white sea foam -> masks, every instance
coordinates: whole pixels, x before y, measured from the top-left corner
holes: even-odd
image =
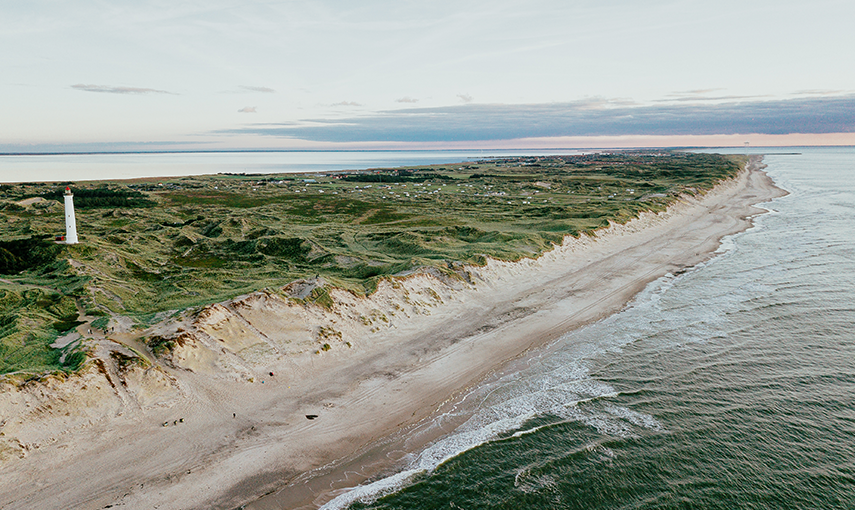
[[[397,490],[404,486],[416,475],[425,472],[431,472],[443,462],[464,452],[481,445],[496,437],[503,432],[518,428],[526,421],[531,419],[533,415],[521,414],[489,423],[478,429],[456,433],[433,444],[423,451],[407,469],[399,473],[365,485],[359,486],[337,497],[320,508],[324,510],[342,509],[357,501],[370,502],[384,495]]]
[[[659,430],[663,430],[662,424],[652,416],[647,414],[638,412],[625,407],[615,405],[607,402],[604,407],[606,412],[631,423],[648,429]]]
[[[604,408],[598,401],[619,395],[612,386],[590,377],[580,358],[569,360],[562,356],[552,356],[550,364],[563,359],[566,364],[541,372],[534,367],[501,379],[491,387],[479,389],[483,393],[471,417],[452,434],[434,443],[421,452],[400,473],[356,488],[340,495],[322,507],[326,510],[345,508],[357,501],[369,503],[407,485],[418,474],[431,472],[444,462],[467,451],[505,436],[508,432],[515,431],[510,437],[520,437],[550,426],[556,422],[523,429],[526,423],[539,416],[553,416],[564,422],[581,422],[601,433],[617,437],[636,437],[635,426],[658,430],[662,427],[652,416],[607,404]],[[527,489],[534,490],[545,485],[542,480],[526,484]]]
[[[826,226],[821,239],[814,235],[815,217],[811,202],[803,202],[802,222],[809,227],[794,237],[791,224],[773,214],[759,218],[758,227],[746,234],[725,238],[716,258],[683,274],[666,276],[650,284],[625,311],[570,334],[546,351],[530,360],[528,366],[472,393],[468,401],[471,418],[452,435],[427,449],[401,473],[347,493],[334,508],[341,508],[359,499],[370,500],[406,485],[415,473],[432,471],[442,462],[478,445],[502,438],[507,443],[528,441],[539,434],[551,434],[556,424],[569,422],[589,426],[604,437],[590,442],[584,450],[594,461],[612,462],[625,450],[603,446],[613,439],[665,433],[667,424],[625,402],[632,400],[595,376],[603,369],[613,375],[623,369],[630,373],[618,388],[634,382],[632,367],[651,364],[638,372],[644,388],[648,378],[661,376],[657,370],[650,370],[659,355],[689,356],[660,377],[685,377],[683,384],[695,385],[692,371],[700,361],[705,370],[716,370],[719,355],[737,345],[744,359],[753,360],[756,353],[773,351],[775,346],[756,341],[757,320],[781,317],[778,307],[807,309],[819,319],[815,329],[822,329],[822,335],[813,334],[813,343],[821,346],[831,338],[840,338],[839,345],[851,349],[851,336],[835,331],[828,317],[837,317],[842,328],[850,323],[851,306],[837,304],[851,302],[853,272],[834,268],[852,267],[850,216],[823,215],[824,221],[840,223]],[[546,460],[515,467],[514,489],[526,493],[550,490],[560,478]],[[810,359],[823,349],[795,350],[777,348],[784,360],[792,351]],[[707,471],[712,480],[723,471],[715,461]],[[794,335],[788,330],[778,340],[789,343]],[[841,359],[836,353],[825,361],[834,363]],[[721,382],[739,388],[741,380]],[[837,292],[833,301],[827,301],[828,292]],[[578,448],[578,442],[568,441],[568,448]],[[612,353],[624,351],[625,355],[615,358]],[[763,223],[778,224],[774,229]],[[780,253],[790,257],[781,261]],[[812,388],[821,382],[811,381]]]
[[[360,486],[340,495],[321,508],[328,510],[345,508],[357,501],[369,503],[409,484],[418,474],[431,472],[444,462],[478,446],[505,437],[519,438],[563,422],[579,422],[606,436],[623,438],[638,437],[642,430],[664,431],[662,424],[654,417],[607,401],[620,396],[614,387],[589,375],[591,361],[621,350],[639,339],[661,334],[663,330],[680,332],[681,341],[707,338],[711,324],[721,320],[719,310],[706,311],[702,302],[682,304],[693,309],[694,322],[688,324],[664,310],[663,297],[692,270],[681,275],[667,275],[651,283],[633,301],[626,311],[564,336],[551,350],[531,359],[526,369],[505,376],[465,396],[467,404],[456,407],[454,412],[471,412],[470,418],[452,434],[434,443],[417,455],[397,474]],[[549,485],[549,480],[527,480],[519,486],[520,490],[537,490]],[[529,427],[524,425],[534,418],[551,416],[560,420]],[[614,458],[614,451],[601,452],[607,458]]]

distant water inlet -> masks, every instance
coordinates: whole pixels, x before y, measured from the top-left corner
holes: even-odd
[[[625,311],[569,335],[473,391],[455,412],[461,427],[404,459],[398,474],[341,493],[324,508],[431,509],[554,508],[583,509],[748,508],[855,509],[855,229],[855,149],[804,149],[797,155],[766,156],[770,176],[792,194],[766,205],[773,211],[757,218],[755,228],[727,239],[718,256],[692,271],[653,282]]]
[[[456,163],[494,157],[533,156],[555,154],[577,154],[583,152],[578,150],[546,151],[456,151],[298,151],[262,152],[157,153],[79,154],[33,155],[0,155],[0,183],[25,182],[57,182],[95,180],[116,180],[149,177],[189,176],[225,173],[266,174],[326,172],[330,171]]]

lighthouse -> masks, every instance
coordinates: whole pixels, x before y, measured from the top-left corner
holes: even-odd
[[[64,195],[65,217],[66,230],[65,243],[68,244],[77,244],[78,240],[76,228],[76,224],[73,201],[73,195],[69,187],[66,187]]]

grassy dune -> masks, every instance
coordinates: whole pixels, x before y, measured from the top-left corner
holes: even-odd
[[[639,152],[582,156],[502,159],[460,164],[342,174],[306,175],[224,175],[120,182],[4,185],[0,188],[0,208],[5,219],[0,230],[0,372],[73,370],[80,356],[67,356],[63,365],[57,350],[47,346],[75,323],[78,306],[92,315],[127,315],[143,326],[184,308],[208,304],[262,288],[282,286],[295,279],[320,275],[332,284],[360,293],[372,292],[382,278],[422,266],[433,266],[452,275],[460,264],[483,264],[486,256],[510,261],[539,255],[569,234],[576,236],[607,225],[609,221],[626,222],[642,211],[661,211],[681,193],[699,193],[736,174],[745,162],[738,157],[701,154]],[[52,243],[54,236],[64,233],[62,198],[56,193],[67,184],[74,190],[80,245],[67,246]],[[30,205],[17,204],[31,197],[45,198]]]

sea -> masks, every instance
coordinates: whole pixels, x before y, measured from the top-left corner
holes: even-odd
[[[761,205],[769,212],[756,217],[752,229],[726,238],[712,259],[681,275],[667,275],[650,284],[621,312],[557,339],[553,344],[504,369],[465,396],[448,415],[437,417],[428,427],[452,422],[461,424],[426,447],[406,454],[393,472],[354,488],[342,489],[322,508],[337,509],[855,509],[855,148],[751,149],[766,156],[767,172],[789,195]]]
[[[752,229],[726,238],[713,258],[685,273],[665,276],[651,283],[621,312],[556,339],[553,343],[503,368],[465,395],[449,412],[408,433],[429,435],[433,426],[443,430],[438,440],[403,453],[390,471],[357,487],[337,489],[325,509],[855,509],[855,148],[797,148],[741,148],[735,152],[765,153],[766,172],[790,195],[760,205],[769,212],[756,216]],[[454,162],[501,156],[570,153],[574,151],[435,151],[387,152],[331,152],[0,156],[0,182],[57,181],[229,173],[309,172]]]
[[[69,182],[204,175],[224,173],[239,174],[318,173],[333,171],[456,163],[494,157],[534,156],[556,154],[581,154],[592,151],[559,149],[561,150],[420,150],[307,151],[226,151],[203,152],[47,154],[0,154],[0,183],[37,182]]]

